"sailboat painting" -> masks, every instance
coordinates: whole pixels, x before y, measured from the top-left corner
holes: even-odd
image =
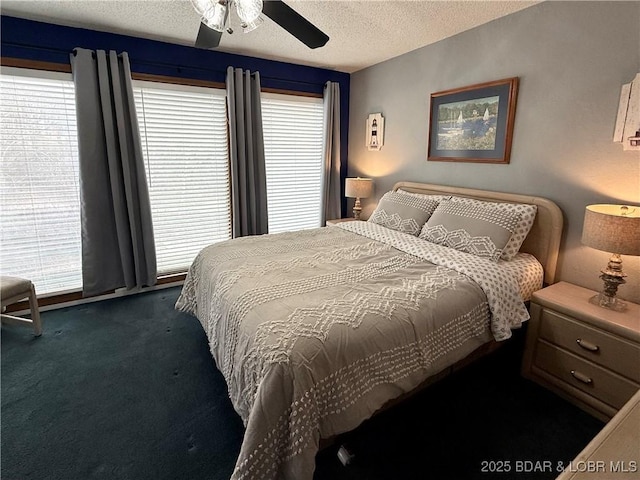
[[[494,150],[496,139],[496,125],[500,99],[498,95],[490,97],[445,104],[440,105],[438,111],[438,125],[437,146],[438,150]]]
[[[497,163],[509,163],[518,81],[518,77],[431,94],[430,128],[428,154],[428,160]]]

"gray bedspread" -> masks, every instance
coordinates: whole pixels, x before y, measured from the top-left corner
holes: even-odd
[[[199,318],[208,337],[212,354],[227,383],[231,402],[247,427],[232,479],[312,479],[319,440],[354,428],[391,399],[411,390],[425,379],[461,359],[493,337],[500,341],[511,335],[511,329],[529,317],[522,300],[522,277],[531,289],[541,280],[541,271],[522,275],[520,284],[506,275],[500,264],[432,244],[421,239],[366,222],[351,222],[332,227],[298,232],[236,239],[207,247],[194,259],[176,307]],[[521,268],[531,266],[530,258]]]

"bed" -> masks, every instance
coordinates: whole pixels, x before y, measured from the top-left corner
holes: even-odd
[[[496,343],[504,340],[529,317],[524,301],[544,283],[553,283],[562,228],[562,214],[554,203],[544,198],[400,181],[389,195],[413,195],[420,200],[437,198],[439,209],[427,215],[436,218],[446,204],[458,208],[465,202],[483,201],[502,204],[535,206],[535,217],[518,254],[508,261],[479,256],[425,240],[414,233],[405,233],[382,208],[375,211],[386,215],[382,222],[352,221],[335,226],[297,232],[240,238],[203,248],[191,266],[175,308],[197,316],[207,334],[211,352],[228,385],[229,397],[247,428],[232,479],[312,479],[320,441],[355,428],[389,402],[411,392]],[[422,227],[420,235],[427,231],[429,220]]]

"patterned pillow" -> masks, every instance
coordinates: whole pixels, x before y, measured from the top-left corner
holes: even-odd
[[[474,204],[456,201],[452,199],[441,202],[424,226],[419,236],[425,240],[496,261],[500,258],[519,221],[519,216],[479,202]]]
[[[537,214],[537,206],[529,204],[503,203],[488,202],[462,197],[451,197],[454,201],[472,205],[480,204],[494,207],[504,212],[519,216],[519,220],[516,228],[504,249],[501,258],[507,261],[513,259],[518,252],[527,235],[531,229]]]
[[[516,229],[503,251],[501,258],[505,260],[510,260],[514,258],[519,251],[533,225],[537,212],[537,205],[521,204],[503,204],[507,210],[519,214],[520,219],[516,227]]]
[[[408,192],[392,191],[384,194],[368,221],[405,233],[417,236],[420,232],[421,228],[432,214],[438,205],[438,200],[431,198],[421,198],[426,196],[409,195]]]

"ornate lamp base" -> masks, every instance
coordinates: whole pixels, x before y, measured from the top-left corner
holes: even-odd
[[[589,302],[600,307],[607,308],[616,311],[621,312],[627,309],[627,304],[615,297],[609,297],[603,292],[595,295],[589,299]]]
[[[353,210],[353,215],[355,220],[360,220],[360,214],[362,210],[361,206],[360,199],[361,198],[357,197],[356,198]]]
[[[602,292],[595,296],[589,299],[590,303],[606,308],[617,311],[623,311],[627,308],[626,303],[616,298],[617,291],[618,287],[627,281],[623,278],[627,276],[622,270],[622,261],[619,254],[613,254],[610,259],[606,269],[602,269],[600,277],[604,283],[604,288]]]

